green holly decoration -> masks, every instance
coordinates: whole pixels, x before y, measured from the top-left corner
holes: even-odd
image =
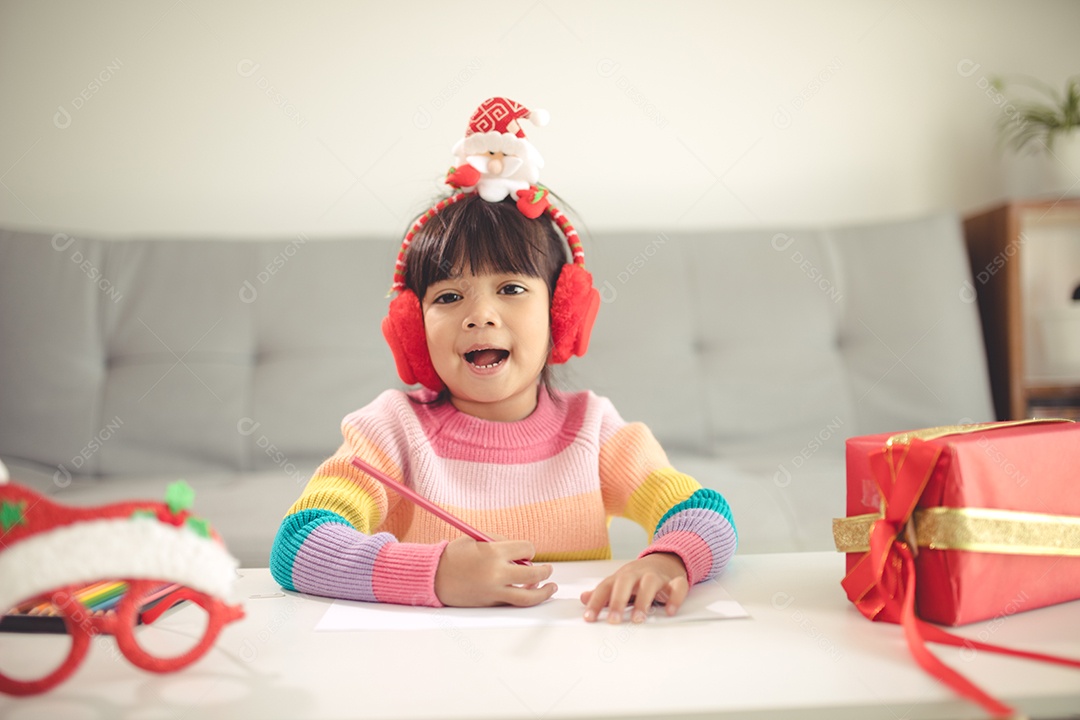
[[[186,519],[186,525],[198,535],[204,538],[210,538],[210,526],[208,521],[202,518],[191,516]]]
[[[173,514],[177,514],[192,507],[195,493],[193,489],[182,479],[168,485],[165,497],[165,501],[170,510]]]
[[[5,533],[14,526],[28,524],[25,517],[26,505],[26,501],[13,502],[4,501],[0,506],[0,523]]]

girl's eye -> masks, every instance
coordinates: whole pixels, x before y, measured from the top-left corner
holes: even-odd
[[[503,294],[514,295],[521,294],[526,292],[526,288],[518,284],[511,283],[502,287],[499,291]]]
[[[451,292],[447,292],[439,295],[432,301],[437,304],[449,304],[457,301],[462,298],[459,294]]]

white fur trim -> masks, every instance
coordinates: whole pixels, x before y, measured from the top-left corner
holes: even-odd
[[[174,582],[222,599],[227,599],[236,575],[237,562],[219,542],[202,537],[189,528],[168,525],[156,519],[136,517],[82,521],[23,539],[0,552],[0,612],[37,595],[68,585],[114,579],[157,579]]]
[[[524,156],[527,152],[527,141],[512,134],[492,131],[484,133],[475,133],[465,138],[463,150],[468,155],[484,153],[491,151],[502,152],[507,155]]]

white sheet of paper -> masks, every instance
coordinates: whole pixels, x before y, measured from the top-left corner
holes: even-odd
[[[600,578],[561,583],[553,598],[538,606],[527,608],[502,607],[480,608],[430,608],[339,600],[333,601],[314,629],[321,632],[340,631],[419,630],[455,628],[504,628],[555,625],[584,624],[583,616],[584,608],[579,598],[582,591],[594,589]],[[694,587],[679,613],[668,618],[660,607],[654,607],[646,623],[675,623],[709,621],[750,617],[745,609],[714,580]]]

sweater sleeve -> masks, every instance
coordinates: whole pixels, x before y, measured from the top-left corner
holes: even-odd
[[[434,591],[434,578],[445,542],[432,544],[400,543],[390,532],[376,532],[388,515],[389,501],[384,487],[350,463],[358,455],[397,481],[403,481],[403,459],[408,453],[391,430],[400,425],[384,395],[367,407],[345,418],[342,424],[344,441],[338,451],[319,466],[296,502],[290,507],[280,526],[271,551],[270,567],[273,577],[285,589],[334,598],[415,605],[442,606]]]
[[[600,454],[600,476],[605,505],[609,514],[625,517],[639,524],[649,533],[650,543],[638,557],[658,552],[670,552],[680,556],[686,568],[689,582],[693,584],[713,578],[723,570],[737,548],[737,534],[731,510],[725,498],[717,491],[703,487],[693,478],[674,469],[661,446],[646,426],[640,423],[625,423],[608,402],[603,420]]]

